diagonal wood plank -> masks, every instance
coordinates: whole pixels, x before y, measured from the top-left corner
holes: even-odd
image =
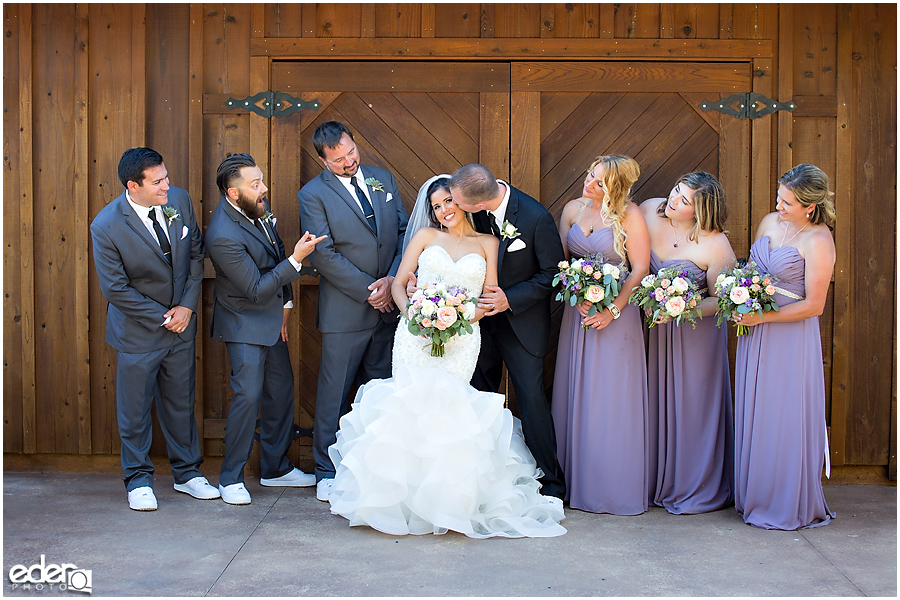
[[[429,97],[452,119],[456,122],[463,131],[467,133],[474,143],[478,138],[480,108],[479,107],[479,93],[466,93],[429,93]]]
[[[478,148],[477,144],[466,131],[437,104],[429,94],[404,93],[395,95],[399,103],[427,129],[434,132],[441,144],[456,160],[461,165],[477,161],[478,155]],[[439,165],[437,169],[447,169]]]
[[[700,106],[703,101],[707,101],[718,100],[724,94],[708,93],[680,92],[681,96],[689,106],[717,132],[719,131],[719,117],[720,113],[716,111],[712,111],[704,112]]]
[[[615,108],[625,95],[620,93],[596,93],[590,95],[550,134],[544,139],[544,148],[542,152],[541,167],[542,176],[549,173],[566,154],[568,148],[586,138],[597,123]]]
[[[567,118],[580,106],[582,102],[590,96],[590,92],[542,92],[541,97],[541,118],[540,137],[541,143]]]
[[[635,200],[639,202],[650,197],[663,197],[668,194],[678,177],[685,173],[697,170],[710,152],[717,151],[719,140],[718,135],[707,127],[700,127],[688,138],[674,150],[664,163],[651,173],[647,173],[645,179],[644,174],[633,192]]]

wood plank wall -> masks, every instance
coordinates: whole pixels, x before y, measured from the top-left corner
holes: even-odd
[[[501,55],[520,45],[533,54],[542,40],[573,39],[585,53],[620,40],[638,60],[679,42],[771,40],[772,57],[751,57],[755,91],[798,104],[793,114],[785,112],[751,122],[750,191],[745,227],[752,229],[773,206],[776,178],[794,163],[813,162],[830,174],[838,212],[838,261],[828,305],[821,321],[834,464],[896,467],[895,394],[896,298],[896,6],[888,4],[552,4],[521,3],[353,4],[4,4],[4,108],[3,329],[4,453],[107,455],[118,453],[114,398],[115,355],[104,342],[105,308],[92,263],[88,224],[100,209],[122,191],[114,170],[122,150],[144,143],[163,153],[173,184],[188,189],[204,226],[215,206],[214,170],[226,149],[251,146],[259,153],[268,150],[267,128],[248,114],[203,114],[203,94],[251,95],[266,85],[268,58],[258,48],[287,48],[321,41],[322,54],[349,48],[361,57],[383,58],[385,52],[403,52],[404,43],[425,53],[468,53],[480,39],[495,39]],[[222,372],[228,362],[221,344],[212,344],[205,335],[212,298],[212,280],[204,282],[198,349],[198,421],[223,419],[230,391]],[[208,440],[204,452],[218,455],[221,442]],[[157,428],[155,451],[164,451]],[[533,107],[515,106],[523,116]]]

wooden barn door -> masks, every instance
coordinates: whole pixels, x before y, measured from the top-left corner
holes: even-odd
[[[729,235],[737,256],[748,256],[750,241],[749,207],[750,123],[714,111],[704,112],[700,103],[751,90],[750,63],[616,62],[519,62],[511,65],[511,178],[513,183],[537,198],[558,219],[566,202],[579,197],[587,168],[598,155],[621,154],[633,157],[641,166],[641,175],[632,192],[636,201],[668,195],[678,175],[702,169],[718,176],[725,189],[729,212]],[[555,341],[562,310],[557,306],[550,351],[545,362],[545,387],[549,395],[555,363]]]
[[[451,173],[461,165],[480,161],[502,178],[509,176],[509,64],[382,62],[275,62],[271,70],[271,89],[292,95],[304,101],[318,101],[318,110],[307,110],[270,120],[270,196],[279,216],[279,233],[291,245],[303,230],[299,221],[298,190],[324,169],[311,142],[314,129],[321,123],[333,119],[345,123],[354,133],[363,164],[376,165],[390,170],[396,177],[405,209],[411,211],[420,185],[436,173]],[[290,348],[296,380],[297,421],[302,428],[312,427],[322,339],[314,324],[317,305],[317,278],[305,277],[295,287],[295,301]]]

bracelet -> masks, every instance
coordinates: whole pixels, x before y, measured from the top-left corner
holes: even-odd
[[[614,320],[618,319],[620,316],[621,312],[619,308],[614,304],[611,303],[607,308],[608,308]]]

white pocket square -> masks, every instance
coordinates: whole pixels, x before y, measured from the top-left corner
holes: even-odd
[[[392,194],[387,192],[385,202],[390,202],[392,199]]]
[[[526,247],[525,242],[520,239],[515,239],[509,246],[507,249],[507,252],[514,252],[522,249]]]
[[[188,236],[189,230],[186,226],[183,226],[181,238],[180,239],[182,240],[186,238]]]

